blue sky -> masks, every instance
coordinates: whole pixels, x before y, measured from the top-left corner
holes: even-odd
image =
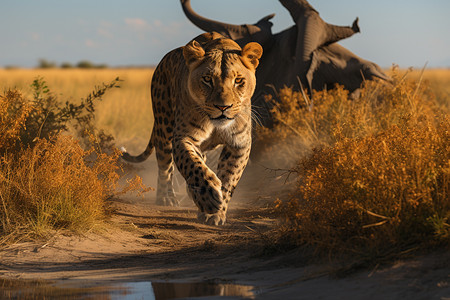
[[[0,9],[0,66],[13,66],[31,67],[36,66],[40,58],[60,63],[65,62],[75,63],[85,59],[97,63],[105,63],[111,66],[140,65],[154,65],[170,50],[182,45],[201,32],[188,21],[182,12],[180,2],[175,0],[1,0]],[[429,67],[450,67],[450,1],[446,0],[380,0],[376,1],[358,0],[309,0],[325,21],[338,25],[350,25],[357,15],[360,19],[361,33],[340,43],[359,56],[373,61],[384,67],[388,67],[395,63],[403,67],[422,67],[427,61]],[[254,23],[267,14],[275,13],[273,32],[279,32],[293,25],[290,15],[277,0],[191,0],[194,10],[205,17],[235,24]]]

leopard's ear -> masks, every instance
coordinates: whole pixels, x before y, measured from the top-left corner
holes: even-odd
[[[204,57],[205,53],[205,51],[199,43],[195,40],[193,40],[183,47],[183,54],[186,64],[188,67],[195,63],[199,61]]]
[[[216,32],[206,32],[208,33],[204,33],[196,37],[195,39],[200,45],[204,46],[209,42],[217,39],[221,39],[225,38],[224,36]]]
[[[251,70],[255,71],[259,63],[259,59],[261,58],[263,51],[263,49],[261,45],[255,42],[250,42],[244,46],[241,52],[241,60],[246,67]]]

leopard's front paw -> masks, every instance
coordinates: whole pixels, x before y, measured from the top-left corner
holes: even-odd
[[[207,212],[211,214],[221,210],[223,203],[223,196],[221,188],[221,186],[211,186],[209,187],[208,187],[206,192],[203,196],[202,198],[205,210]]]
[[[220,180],[214,175],[209,177],[208,180],[204,180],[201,184],[188,184],[188,193],[193,199],[196,204],[201,210],[208,214],[214,214],[222,209],[223,205],[223,196],[221,188],[222,184]]]
[[[198,213],[198,220],[203,223],[210,225],[216,225],[214,226],[224,225],[226,220],[226,212],[222,210],[219,211],[213,214],[203,213]]]

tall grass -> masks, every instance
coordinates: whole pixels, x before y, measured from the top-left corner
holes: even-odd
[[[450,69],[437,69],[429,71],[425,70],[424,72],[417,70],[412,70],[410,75],[410,79],[418,81],[422,78],[422,79],[429,89],[434,95],[438,104],[443,106],[447,111],[450,110]]]
[[[277,201],[275,210],[279,213],[282,221],[280,232],[283,237],[298,245],[312,245],[318,250],[328,253],[348,253],[372,258],[430,244],[448,244],[450,240],[450,126],[449,108],[450,97],[436,99],[436,92],[420,77],[416,80],[409,79],[406,73],[393,70],[393,83],[367,82],[362,89],[360,98],[352,100],[341,86],[332,90],[314,93],[312,107],[309,99],[289,89],[280,90],[281,103],[275,103],[273,111],[275,125],[273,129],[262,129],[260,137],[271,146],[271,152],[283,143],[290,156],[298,157],[297,162],[291,171],[298,175],[297,186],[289,199]]]
[[[7,90],[0,98],[0,245],[28,236],[37,237],[45,236],[53,230],[62,229],[77,231],[87,231],[103,221],[106,211],[106,199],[116,194],[117,183],[119,178],[120,167],[117,162],[121,153],[108,145],[112,139],[102,131],[97,129],[93,123],[96,105],[108,91],[117,85],[118,80],[114,80],[110,83],[97,88],[78,103],[62,102],[50,91],[44,79],[38,78],[32,82],[32,98],[27,98],[18,90]],[[140,178],[134,178],[123,191],[138,190],[142,192],[148,189],[143,186]]]
[[[76,231],[85,231],[102,222],[105,216],[105,199],[114,193],[111,189],[118,179],[117,166],[113,161],[117,156],[109,156],[101,155],[91,164],[86,164],[86,158],[93,150],[86,151],[82,149],[78,142],[69,136],[59,136],[49,140],[41,139],[32,148],[28,148],[21,152],[17,158],[3,157],[0,172],[0,193],[1,207],[0,212],[1,218],[0,235],[11,238],[15,233],[28,234],[35,236],[45,236],[52,229],[66,229]]]
[[[90,93],[95,86],[100,86],[105,82],[109,82],[118,77],[122,80],[120,84],[121,88],[108,91],[103,97],[105,101],[97,104],[94,124],[96,128],[105,130],[113,136],[119,145],[124,145],[131,151],[140,152],[147,144],[153,123],[153,117],[151,105],[150,86],[153,69],[147,68],[138,68],[134,69],[12,69],[8,70],[0,69],[0,92],[4,92],[10,89],[19,89],[26,99],[33,98],[33,89],[30,84],[39,76],[45,79],[47,85],[55,96],[76,104]]]
[[[261,128],[257,136],[276,167],[291,169],[298,177],[295,190],[289,199],[281,199],[275,208],[281,219],[280,233],[296,245],[311,245],[327,253],[342,252],[376,255],[429,243],[445,243],[449,241],[449,148],[450,70],[401,71],[392,70],[393,84],[367,82],[361,92],[361,97],[351,100],[347,92],[340,87],[327,91],[314,93],[313,101],[290,89],[279,90],[280,102],[276,102],[273,112],[275,126],[271,129]],[[115,138],[116,144],[140,151],[147,144],[153,121],[150,98],[150,81],[153,70],[147,69],[104,69],[100,70],[58,69],[40,70],[0,70],[0,91],[6,92],[9,87],[17,87],[22,93],[8,96],[19,101],[33,98],[32,81],[39,75],[43,77],[55,96],[70,95],[70,101],[77,104],[91,92],[93,87],[118,77],[122,79],[121,88],[110,91],[102,97],[106,100],[96,105],[95,127],[109,131]],[[0,148],[15,142],[18,131],[13,128],[24,125],[29,107],[21,105],[22,109],[15,111],[16,118],[8,119],[11,124],[1,129]],[[65,141],[76,149],[76,141]]]

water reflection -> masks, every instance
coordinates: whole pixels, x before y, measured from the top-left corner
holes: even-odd
[[[195,297],[220,296],[238,297],[250,299],[254,298],[253,286],[214,283],[206,282],[189,283],[167,282],[129,282],[104,286],[84,287],[76,287],[72,284],[68,287],[64,287],[61,282],[18,280],[0,279],[0,299],[112,299],[110,300],[123,299],[127,300],[140,299],[159,300]]]
[[[236,296],[254,299],[253,287],[249,286],[236,285],[232,284],[199,283],[184,283],[162,282],[153,282],[152,285],[155,297],[155,299],[160,300],[193,297],[216,296]]]
[[[19,300],[26,299],[76,299],[110,299],[109,294],[116,291],[105,287],[90,287],[86,288],[82,287],[61,287],[58,283],[39,280],[27,280],[5,279],[0,279],[0,299],[15,299]]]

